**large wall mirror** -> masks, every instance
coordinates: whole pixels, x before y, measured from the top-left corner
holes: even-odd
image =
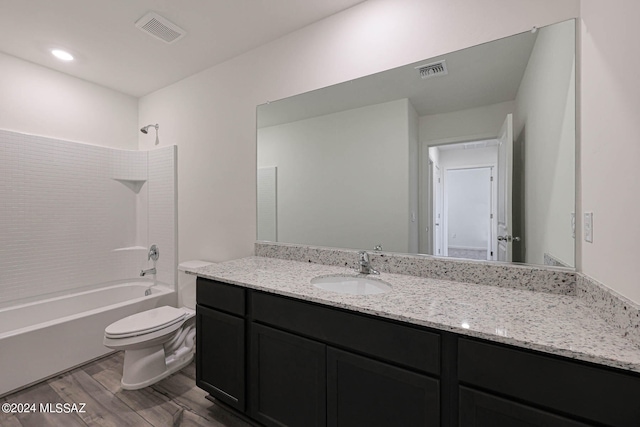
[[[258,240],[321,246],[384,251],[570,267],[575,267],[575,21],[570,20],[322,89],[257,106]]]

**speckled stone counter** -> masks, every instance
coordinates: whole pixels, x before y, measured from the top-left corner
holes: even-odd
[[[358,274],[351,268],[316,264],[262,257],[248,257],[188,271],[199,276],[262,291],[291,297],[433,328],[595,363],[640,372],[640,349],[618,328],[595,315],[584,300],[572,295],[562,295],[496,286],[482,285],[389,273],[382,273],[371,278],[382,280],[391,285],[392,291],[383,294],[363,296],[339,294],[319,289],[310,284],[311,278],[332,274],[352,276]]]
[[[566,295],[576,295],[576,276],[574,271],[564,268],[560,268],[482,261],[373,251],[369,252],[372,265],[382,272],[416,276],[427,278],[473,283]],[[357,251],[352,249],[331,248],[274,242],[255,242],[255,255],[259,256],[327,265],[357,267]]]

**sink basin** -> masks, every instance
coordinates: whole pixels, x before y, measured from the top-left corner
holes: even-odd
[[[371,295],[384,293],[388,292],[392,289],[390,285],[380,280],[370,278],[362,276],[322,276],[311,279],[311,284],[320,289],[343,294],[360,295]]]

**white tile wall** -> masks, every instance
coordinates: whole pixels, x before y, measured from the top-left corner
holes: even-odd
[[[114,179],[147,180],[147,152],[125,151],[33,136],[0,130],[0,304],[54,294],[114,281],[137,278],[140,268],[147,267],[146,250],[114,251],[119,248],[133,247],[140,244],[137,226],[143,226],[137,217],[138,201],[149,194],[136,194],[127,184]],[[173,233],[165,234],[166,224],[175,221],[175,169],[167,170],[174,162],[174,146],[160,150],[167,154],[158,155],[159,166],[153,169],[151,181],[157,179],[158,197],[148,232],[151,239],[155,229],[160,230],[158,240],[165,248],[167,265],[162,267],[165,276],[175,275],[175,225]],[[165,194],[165,186],[171,186],[170,195]],[[147,181],[140,193],[146,192]],[[174,207],[166,207],[171,199]],[[158,278],[169,283],[175,281]]]
[[[111,151],[111,174],[114,179],[127,180],[147,180],[148,174],[148,168],[147,164],[148,160],[148,152],[142,151],[109,150]]]

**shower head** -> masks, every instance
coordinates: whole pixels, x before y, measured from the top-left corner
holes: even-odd
[[[140,129],[140,130],[143,134],[147,134],[150,127],[154,127],[156,130],[157,131],[159,127],[159,125],[157,124],[154,125],[152,124],[145,126]]]

